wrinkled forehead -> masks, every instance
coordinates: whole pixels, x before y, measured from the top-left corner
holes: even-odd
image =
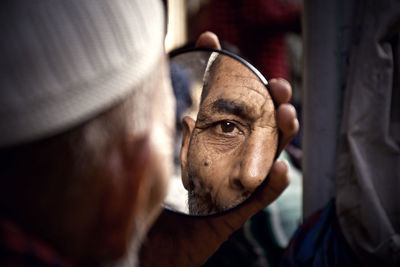
[[[220,91],[220,93],[227,90],[232,93],[235,88],[237,92],[239,88],[244,94],[248,90],[252,91],[262,97],[266,100],[271,98],[269,93],[265,85],[261,81],[256,74],[252,71],[245,65],[241,62],[235,59],[225,55],[219,55],[214,61],[211,68],[209,69],[208,90],[209,90],[208,94],[212,94]]]
[[[218,99],[226,99],[239,102],[245,101],[249,107],[250,106],[256,109],[262,106],[266,109],[273,110],[274,108],[273,102],[266,86],[265,85],[254,72],[241,62],[235,59],[225,55],[219,55],[213,62],[211,67],[208,70],[207,80],[204,87],[205,91],[202,106],[207,106]]]
[[[198,117],[211,116],[224,113],[222,114],[241,115],[239,116],[245,118],[250,122],[255,122],[261,119],[268,121],[274,120],[274,104],[265,85],[247,66],[236,60],[227,56],[219,56],[214,61],[212,67],[209,68],[209,75],[204,87],[207,91],[201,104]]]

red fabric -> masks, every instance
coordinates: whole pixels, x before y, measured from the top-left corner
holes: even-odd
[[[242,55],[250,61],[267,79],[281,77],[290,80],[287,54],[284,41],[284,37],[287,32],[293,30],[298,31],[300,28],[300,5],[294,1],[285,0],[213,0],[207,8],[205,17],[200,23],[198,34],[204,31],[209,30],[217,34],[221,41],[229,43],[238,47]]]
[[[74,266],[66,260],[62,258],[43,242],[35,237],[24,232],[16,225],[10,221],[5,219],[0,219],[0,266],[10,267],[13,266],[54,266],[61,267]]]

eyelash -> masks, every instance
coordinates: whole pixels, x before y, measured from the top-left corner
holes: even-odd
[[[244,132],[238,124],[240,125],[240,123],[235,121],[227,120],[221,120],[216,122],[215,122],[211,124],[209,128],[213,128],[219,125],[221,125],[222,128],[223,123],[228,123],[233,124],[233,128],[234,126],[237,130],[238,128],[239,134],[244,134]]]

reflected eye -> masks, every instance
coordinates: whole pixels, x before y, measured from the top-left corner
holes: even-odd
[[[229,133],[234,131],[236,127],[233,123],[226,121],[222,121],[221,123],[220,121],[221,130],[225,133]]]
[[[232,122],[224,120],[224,121],[217,122],[215,125],[215,131],[220,134],[225,134],[232,135],[243,134],[242,132],[236,124]]]

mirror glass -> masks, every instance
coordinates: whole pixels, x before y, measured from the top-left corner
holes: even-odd
[[[177,100],[177,119],[175,145],[175,170],[174,177],[171,181],[168,195],[164,205],[168,208],[190,215],[211,215],[235,207],[247,199],[266,178],[276,156],[278,144],[278,130],[275,113],[275,106],[268,90],[267,81],[256,69],[243,59],[227,52],[208,49],[199,48],[171,54],[170,67],[172,83]]]

